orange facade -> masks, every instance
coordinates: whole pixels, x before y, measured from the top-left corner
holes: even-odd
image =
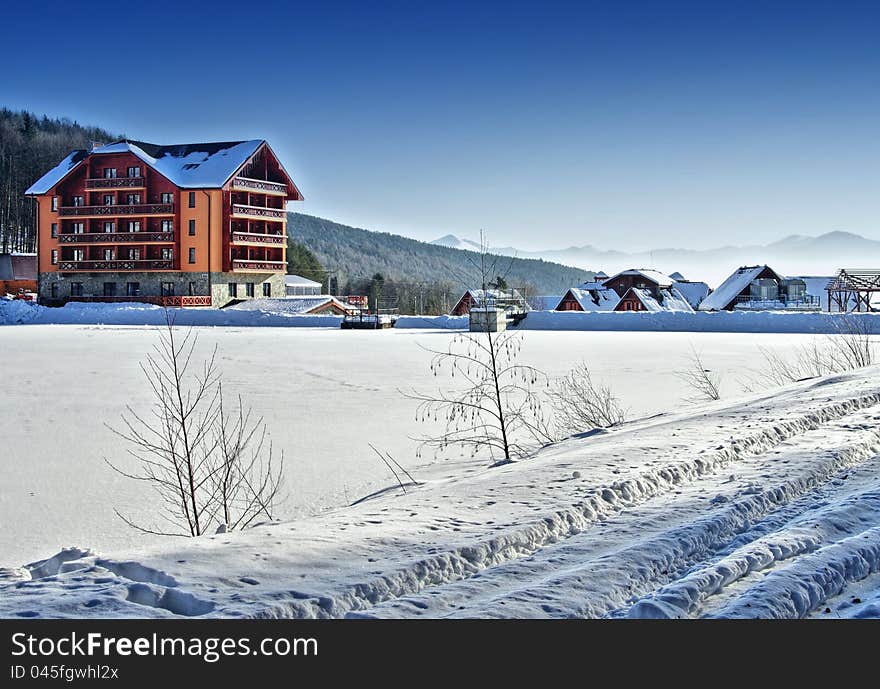
[[[253,152],[237,168],[220,171],[224,181],[203,187],[183,186],[165,174],[174,156],[163,154],[164,169],[139,147],[122,142],[93,150],[48,188],[32,194],[38,206],[38,256],[41,298],[46,301],[93,298],[152,297],[179,295],[207,297],[221,293],[231,298],[274,295],[282,281],[271,277],[286,274],[286,203],[303,198],[267,144],[257,142]],[[194,160],[217,166],[208,153],[201,156],[190,154],[179,161],[180,177],[199,164],[184,161]],[[230,283],[228,291],[217,290],[217,281]],[[257,294],[253,284],[272,284]],[[242,285],[241,294],[233,286]]]

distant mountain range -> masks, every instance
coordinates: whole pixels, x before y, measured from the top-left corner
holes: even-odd
[[[708,281],[714,287],[741,265],[768,264],[783,275],[832,275],[841,267],[880,267],[880,242],[850,232],[834,231],[816,237],[792,235],[771,243],[742,246],[728,246],[705,250],[696,250],[676,248],[661,248],[651,251],[629,253],[615,250],[604,250],[589,245],[538,251],[522,251],[512,247],[492,247],[491,251],[502,255],[542,259],[594,271],[602,270],[609,274],[631,267],[654,268],[669,273],[676,271],[683,273],[687,279]],[[478,248],[479,243],[450,234],[438,239],[432,243],[454,248]]]

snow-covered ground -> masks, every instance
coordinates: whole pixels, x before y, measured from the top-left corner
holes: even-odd
[[[0,498],[0,565],[18,564],[45,556],[66,545],[85,544],[105,550],[139,546],[146,538],[125,525],[114,513],[114,507],[142,521],[151,515],[154,497],[147,487],[117,475],[103,461],[126,462],[125,446],[104,424],[118,424],[127,404],[143,412],[149,403],[148,388],[137,365],[158,339],[155,328],[57,325],[0,327],[0,376],[4,389],[4,414],[0,415],[2,489]],[[369,449],[368,442],[386,450],[407,467],[417,466],[415,436],[425,430],[414,419],[415,403],[400,394],[400,388],[429,389],[437,383],[428,366],[430,356],[421,347],[445,348],[454,332],[417,330],[353,331],[319,328],[217,328],[200,328],[202,353],[217,345],[227,391],[241,392],[267,421],[276,449],[284,449],[289,497],[281,514],[293,518],[350,502],[384,485],[392,476]],[[760,345],[783,353],[813,338],[804,336],[660,333],[525,332],[522,360],[545,370],[551,376],[562,375],[583,359],[600,381],[610,384],[634,417],[677,409],[690,394],[674,370],[686,366],[691,345],[700,351],[706,364],[722,373],[724,395],[741,394],[739,382],[761,366]]]
[[[550,446],[531,459],[494,469],[458,464],[439,464],[418,474],[422,486],[384,492],[357,505],[291,521],[263,525],[246,532],[170,541],[100,555],[68,549],[44,562],[5,572],[0,591],[0,614],[7,616],[112,616],[605,617],[878,617],[880,606],[880,366],[856,372],[802,382],[775,392],[682,410],[672,389],[641,385],[665,397],[666,413]],[[642,339],[642,345],[657,348],[656,337]]]

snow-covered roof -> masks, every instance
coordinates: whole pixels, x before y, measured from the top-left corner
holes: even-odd
[[[26,190],[25,195],[34,195],[47,193],[54,187],[72,170],[83,160],[87,157],[88,152],[84,150],[76,150],[72,152],[57,165],[47,172]]]
[[[731,275],[713,292],[700,303],[699,309],[704,311],[725,309],[729,303],[739,295],[762,272],[769,267],[765,265],[741,267]]]
[[[686,281],[686,278],[679,272],[677,271],[670,274],[669,277],[676,281]]]
[[[285,275],[285,282],[286,286],[309,287],[321,287],[321,283],[298,275],[290,274]]]
[[[603,287],[600,285],[595,289],[585,289],[583,286],[571,288],[566,295],[563,295],[563,300],[569,292],[575,299],[584,311],[588,312],[613,311],[621,299],[613,289]],[[583,283],[586,285],[600,283]],[[555,308],[558,309],[559,303]]]
[[[687,300],[677,288],[673,287],[659,290],[662,297],[662,302],[655,297],[651,289],[631,288],[627,294],[632,293],[636,295],[649,312],[673,311],[686,312],[693,312],[694,310]]]
[[[491,289],[487,290],[477,289],[470,289],[466,292],[476,303],[481,303],[485,295],[489,300],[506,300],[508,299],[519,300],[523,298],[517,289],[505,290]]]
[[[58,165],[44,175],[27,190],[25,194],[40,194],[47,193],[88,156],[118,153],[131,153],[181,188],[218,188],[223,186],[242,165],[248,161],[266,141],[258,139],[248,141],[181,144],[165,146],[130,140],[124,140],[97,147],[91,151],[79,150],[73,152]]]
[[[670,276],[666,275],[659,271],[651,269],[640,269],[632,268],[620,272],[605,280],[606,283],[620,276],[626,276],[639,275],[650,281],[655,283],[660,287],[668,287],[672,285],[674,281]]]
[[[251,299],[226,308],[240,310],[250,310],[297,315],[309,314],[331,305],[342,312],[358,312],[360,308],[344,302],[331,295],[290,295],[284,297],[265,299]]]
[[[686,299],[692,308],[696,309],[703,300],[708,296],[710,289],[707,283],[703,282],[698,282],[682,281],[676,280],[674,286]]]

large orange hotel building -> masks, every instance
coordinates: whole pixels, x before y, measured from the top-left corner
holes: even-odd
[[[219,306],[238,300],[285,295],[286,263],[286,203],[303,197],[265,140],[163,146],[126,140],[73,152],[26,191],[37,202],[38,292],[42,304],[62,304],[69,301],[143,301],[174,306]]]

